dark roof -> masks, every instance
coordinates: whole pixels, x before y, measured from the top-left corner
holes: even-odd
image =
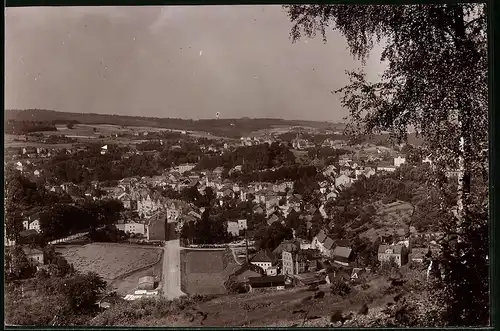
[[[324,242],[323,244],[326,249],[332,249],[333,245],[334,245],[334,241],[329,237],[327,237]]]
[[[346,247],[339,246],[335,247],[333,254],[335,259],[335,257],[340,257],[345,259],[349,259],[352,253],[352,249],[347,247]]]
[[[156,223],[165,223],[167,218],[167,217],[164,213],[158,212],[149,218],[147,222],[147,225],[152,225]]]
[[[326,235],[323,229],[316,235],[316,236],[319,242],[323,243],[325,241],[326,237]]]
[[[274,258],[273,260],[272,254],[270,251],[266,250],[260,250],[251,260],[251,262],[273,262]]]
[[[234,276],[237,276],[248,270],[250,270],[258,273],[263,274],[265,273],[263,269],[260,267],[251,263],[244,263],[240,268],[233,273]]]
[[[413,248],[411,251],[411,257],[414,258],[421,258],[425,256],[429,251],[429,248]]]
[[[379,245],[378,252],[379,253],[386,253],[384,252],[388,249],[393,249],[393,253],[396,254],[400,254],[402,253],[403,245]]]
[[[36,230],[32,229],[30,230],[24,230],[19,233],[20,236],[23,237],[27,237],[35,235],[39,234],[38,233]]]
[[[336,243],[337,246],[349,247],[350,245],[349,241],[345,239],[340,239],[342,240],[337,240]]]
[[[249,282],[252,286],[259,285],[270,285],[270,286],[274,285],[276,286],[281,285],[285,283],[285,276],[283,275],[279,275],[277,276],[271,276],[253,277],[249,277]]]

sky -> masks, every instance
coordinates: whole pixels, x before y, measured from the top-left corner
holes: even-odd
[[[347,84],[346,70],[359,68],[363,65],[350,55],[344,37],[333,31],[328,34],[328,41],[325,45],[320,36],[292,43],[289,35],[292,25],[281,6],[168,6],[164,7],[45,7],[5,8],[5,109],[52,109],[57,111],[179,118],[215,118],[218,111],[221,118],[276,118],[340,122],[348,113],[340,104],[340,97],[330,92]],[[367,62],[365,69],[371,79],[376,79],[385,67],[379,62],[380,52],[377,48]]]

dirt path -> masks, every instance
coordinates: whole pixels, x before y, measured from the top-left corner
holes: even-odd
[[[176,240],[165,241],[164,251],[163,272],[163,292],[164,296],[170,300],[185,295],[181,290],[181,285],[180,258],[180,243],[178,239]]]

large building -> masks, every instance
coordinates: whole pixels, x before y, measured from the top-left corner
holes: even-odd
[[[393,260],[400,267],[407,262],[408,253],[406,247],[403,245],[380,245],[378,249],[378,260],[381,262],[387,262]]]
[[[306,272],[307,262],[307,258],[304,254],[299,251],[291,251],[283,250],[282,255],[282,271],[284,275],[294,275]]]
[[[273,258],[272,253],[266,250],[261,250],[251,259],[250,263],[251,263],[261,268],[266,272],[268,268],[272,267],[274,263],[274,256]]]

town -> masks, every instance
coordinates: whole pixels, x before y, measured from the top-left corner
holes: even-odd
[[[19,135],[16,139],[24,142],[25,147],[6,147],[7,199],[12,199],[6,220],[5,245],[28,261],[33,270],[30,277],[18,271],[18,277],[29,279],[39,273],[54,273],[54,264],[96,273],[109,283],[98,304],[109,309],[114,297],[133,301],[145,297],[164,297],[171,299],[184,295],[243,293],[267,290],[307,289],[312,290],[338,282],[352,285],[379,281],[386,269],[417,268],[427,278],[431,258],[439,253],[439,240],[443,235],[424,211],[432,206],[430,200],[421,197],[425,174],[433,171],[432,156],[423,154],[420,146],[392,144],[382,135],[374,143],[350,140],[339,132],[292,127],[285,133],[277,132],[238,139],[215,139],[199,138],[188,132],[156,131],[137,131],[130,135],[106,131],[97,125],[93,133],[103,139],[123,139],[105,145],[88,139],[68,148],[45,148],[46,136],[54,136],[53,132]],[[63,139],[81,126],[77,124],[70,129],[58,124],[61,134],[52,140]],[[20,267],[10,264],[12,277]],[[456,176],[456,172],[449,168],[448,177]]]
[[[497,136],[491,134],[490,94],[489,53],[487,5],[475,3],[410,5],[370,5],[342,4],[203,6],[46,6],[10,7],[5,10],[6,29],[4,143],[4,318],[6,327],[227,327],[416,328],[487,327],[494,323],[490,309],[500,287],[493,286],[496,264],[490,251],[494,246],[494,189],[498,187],[489,158]]]

